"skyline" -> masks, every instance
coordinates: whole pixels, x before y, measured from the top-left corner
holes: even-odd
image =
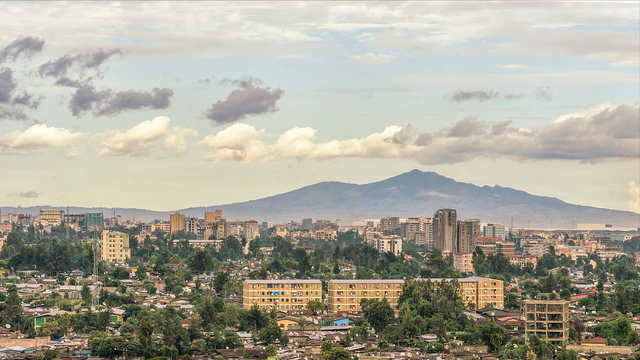
[[[415,168],[474,184],[509,187],[538,195],[556,197],[568,203],[639,212],[640,207],[639,24],[639,3],[324,3],[320,2],[182,3],[1,3],[0,44],[0,163],[4,170],[1,206],[33,205],[148,208],[157,211],[226,204],[267,197],[327,180],[362,184],[381,180]]]

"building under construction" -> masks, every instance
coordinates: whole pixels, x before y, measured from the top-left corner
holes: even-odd
[[[527,341],[530,336],[534,334],[542,340],[545,340],[555,345],[560,345],[565,341],[569,339],[569,302],[561,300],[555,301],[549,301],[532,300],[524,302],[525,330],[525,334]]]

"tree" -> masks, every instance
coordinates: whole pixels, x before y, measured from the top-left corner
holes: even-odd
[[[268,344],[270,345],[267,345],[264,351],[265,356],[274,356],[277,354],[275,346],[272,344]]]
[[[6,306],[4,310],[4,317],[9,320],[13,330],[17,330],[22,323],[24,319],[23,314],[23,310],[20,298],[17,292],[17,287],[14,285],[10,285],[8,288],[9,295],[6,300]]]
[[[303,332],[304,330],[305,332],[305,328],[308,324],[308,322],[306,318],[302,317],[300,317],[297,322],[297,325],[301,327]]]
[[[331,351],[332,350],[332,346],[330,341],[327,340],[323,342],[321,346],[321,354],[323,354],[323,355]]]
[[[478,331],[480,338],[487,346],[489,352],[494,352],[500,347],[505,345],[509,342],[510,338],[509,334],[499,325],[492,321],[491,320],[488,324],[479,326]]]
[[[334,264],[333,273],[336,274],[340,274],[340,268],[337,261]],[[339,247],[336,247],[336,249],[339,249]]]
[[[288,344],[290,340],[288,334],[284,333],[283,333],[279,340],[281,345],[284,346],[288,346]]]
[[[259,335],[260,340],[266,343],[271,343],[278,339],[282,336],[282,329],[278,325],[276,320],[271,320],[268,325],[260,330]]]
[[[92,296],[91,295],[91,291],[87,283],[83,283],[81,291],[81,296],[85,304],[90,304]]]
[[[324,305],[321,301],[317,300],[310,300],[307,304],[307,309],[311,311],[316,315],[324,310]]]
[[[351,360],[351,356],[349,352],[345,349],[340,347],[337,347],[332,349],[328,352],[324,354],[323,355],[323,360]]]
[[[365,318],[374,329],[377,334],[381,334],[383,329],[394,319],[395,313],[386,299],[379,301],[376,299],[361,299],[361,305],[362,311]]]

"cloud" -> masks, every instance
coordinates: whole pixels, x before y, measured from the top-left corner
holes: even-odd
[[[512,64],[508,65],[505,65],[499,66],[506,69],[523,70],[532,70],[533,68],[534,67],[523,65]]]
[[[33,95],[25,92],[20,95],[15,94],[18,88],[18,84],[13,75],[13,70],[7,67],[0,69],[0,120],[4,119],[21,120],[29,120],[29,116],[23,111],[27,108],[32,109],[37,109],[40,103],[40,98],[34,99]]]
[[[173,94],[172,90],[168,88],[155,88],[150,92],[136,91],[132,90],[114,93],[108,89],[97,91],[93,85],[89,84],[79,84],[69,103],[69,107],[74,117],[81,117],[85,112],[93,110],[93,116],[112,116],[117,115],[124,111],[146,109],[166,109],[171,105],[170,98]]]
[[[50,127],[45,124],[37,124],[30,127],[23,132],[17,130],[5,135],[0,135],[0,154],[7,155],[28,155],[35,154],[39,148],[43,149],[51,147],[66,147],[70,148],[75,147],[77,142],[85,135],[81,133],[73,133],[66,129],[60,128]]]
[[[190,128],[175,127],[169,128],[170,118],[162,116],[153,119],[145,121],[123,132],[117,130],[113,130],[98,134],[93,137],[96,139],[100,139],[100,143],[103,147],[98,156],[144,156],[149,155],[159,142],[164,139],[161,148],[166,150],[175,149],[183,155],[186,151],[186,138],[197,136],[197,131]]]
[[[633,181],[629,181],[628,184],[629,188],[628,191],[631,196],[631,199],[628,204],[629,208],[629,210],[634,212],[636,213],[640,213],[640,184],[637,184]]]
[[[23,198],[36,198],[40,195],[37,192],[33,191],[26,191],[28,192],[18,193],[14,193],[7,195],[10,196],[15,196]]]
[[[20,35],[17,39],[0,49],[0,63],[17,60],[21,55],[27,58],[29,58],[42,51],[45,41],[37,37],[29,36],[24,36]]]
[[[231,92],[224,101],[218,101],[205,111],[204,116],[208,119],[212,120],[216,125],[231,123],[241,120],[252,115],[259,115],[271,113],[278,111],[277,102],[285,92],[279,88],[273,89],[269,87],[263,88],[257,85],[263,84],[261,80],[248,77],[234,81],[226,79],[221,81],[220,84],[233,84],[240,88]]]
[[[100,66],[114,55],[118,54],[122,54],[122,50],[118,48],[106,51],[102,49],[92,52],[74,55],[67,54],[54,60],[52,60],[39,66],[37,71],[41,77],[54,77],[58,78],[66,75],[72,70],[77,71],[80,75],[84,75],[84,71],[90,69],[98,71]]]
[[[509,100],[520,99],[524,97],[524,94],[512,94],[512,93],[501,95],[500,92],[492,90],[487,91],[483,90],[479,90],[469,91],[460,90],[454,92],[446,98],[450,99],[451,101],[458,102],[462,102],[474,100],[480,102],[497,99],[502,99]]]
[[[98,109],[93,114],[97,116],[103,116],[105,115],[112,116],[128,110],[137,110],[145,108],[152,109],[166,109],[171,105],[170,100],[174,93],[170,88],[155,88],[150,92],[146,92],[130,90],[125,92],[120,92],[116,93],[101,104],[98,105]]]
[[[352,59],[358,62],[361,66],[366,67],[373,67],[381,65],[388,65],[395,57],[392,55],[384,54],[380,53],[380,54],[367,53],[363,55],[350,55]]]
[[[423,165],[450,164],[469,161],[479,157],[493,158],[511,158],[519,161],[532,160],[574,160],[584,163],[592,163],[636,159],[640,157],[637,150],[640,143],[640,129],[639,106],[635,104],[612,104],[606,103],[552,119],[546,124],[531,129],[515,128],[512,121],[489,124],[474,117],[468,117],[448,127],[430,133],[418,131],[410,126],[403,128],[395,125],[386,127],[381,133],[375,133],[363,138],[317,142],[317,130],[310,128],[293,128],[280,135],[274,143],[268,144],[264,139],[271,136],[264,130],[258,130],[249,124],[236,124],[213,135],[208,135],[198,144],[210,149],[204,159],[215,162],[229,160],[247,163],[259,160],[266,161],[277,161],[285,159],[324,161],[342,158],[391,158],[412,159]]]

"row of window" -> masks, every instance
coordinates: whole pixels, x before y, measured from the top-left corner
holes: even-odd
[[[289,285],[293,289],[300,289],[304,288],[308,289],[310,284],[266,284],[267,289],[268,288],[289,288]],[[319,288],[319,284],[313,284],[312,288]],[[255,289],[257,285],[253,283],[252,288],[254,288]],[[264,283],[263,286],[261,287],[264,287]]]
[[[356,285],[350,284],[352,285],[348,285],[348,289],[356,289]],[[379,289],[380,285],[379,284],[375,284],[371,286],[376,289]],[[385,286],[386,290],[387,289],[391,288],[391,285],[387,284]],[[398,288],[402,288],[402,286],[401,284],[397,284],[396,287]],[[339,289],[342,289],[342,285],[337,285],[338,290]],[[362,288],[367,289],[367,286],[369,285],[362,285]]]
[[[389,297],[392,293],[392,291],[384,291],[384,295]],[[372,291],[373,296],[378,296],[380,295],[380,291]],[[338,296],[344,296],[344,292],[342,291],[337,291],[336,294]],[[351,291],[347,294],[350,296],[356,296],[356,292],[355,291]],[[368,296],[368,292],[366,291],[361,291],[360,294],[362,296]],[[400,296],[402,292],[398,291],[396,292],[397,296]]]

